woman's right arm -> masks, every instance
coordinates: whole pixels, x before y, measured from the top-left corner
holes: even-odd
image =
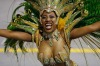
[[[13,31],[5,29],[0,29],[0,36],[7,38],[17,39],[17,40],[30,41],[28,42],[32,41],[32,37],[31,34],[23,32],[17,31]]]

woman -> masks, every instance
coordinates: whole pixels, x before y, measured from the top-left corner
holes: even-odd
[[[48,6],[48,8],[46,8],[42,10],[41,9],[40,16],[40,24],[38,28],[36,28],[36,32],[31,34],[27,32],[17,31],[14,30],[14,31],[4,29],[0,29],[0,36],[12,39],[22,40],[25,41],[29,41],[29,42],[34,40],[34,43],[35,41],[39,50],[38,57],[38,58],[44,66],[50,66],[48,65],[54,66],[52,65],[59,66],[76,66],[76,65],[72,60],[71,62],[69,55],[70,57],[70,43],[71,39],[73,39],[84,36],[85,35],[93,32],[98,31],[100,30],[100,22],[97,22],[93,24],[79,28],[73,28],[73,27],[75,23],[76,20],[76,22],[78,22],[85,17],[82,16],[78,18],[74,21],[73,19],[73,23],[68,26],[64,26],[63,28],[58,29],[58,19],[60,23],[61,18],[60,20],[59,18],[61,14],[61,13],[58,12],[60,11],[52,10],[52,8]],[[27,30],[26,29],[22,27],[20,28],[21,25],[17,23],[19,21],[15,21],[18,19],[20,20],[21,21],[26,24],[32,26],[29,23],[31,22],[26,23],[28,22],[22,19],[22,20],[19,19],[20,18],[22,17],[19,14],[14,20],[13,24],[12,22],[11,24],[18,28],[25,30],[23,29]],[[78,2],[75,3],[75,4],[76,5]],[[81,31],[82,29],[83,31],[83,32]],[[33,1],[28,1],[31,2]]]

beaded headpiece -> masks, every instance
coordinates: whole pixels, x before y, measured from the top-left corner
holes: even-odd
[[[75,3],[71,3],[74,1],[70,0],[25,0],[31,3],[35,9],[37,9],[40,13],[41,15],[45,9],[47,12],[55,11],[58,17],[59,16],[63,13],[66,12],[67,12],[71,10],[76,7],[76,5],[80,3],[81,0],[77,0],[73,2]]]

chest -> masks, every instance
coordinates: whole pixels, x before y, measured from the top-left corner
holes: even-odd
[[[38,35],[37,33],[35,40],[36,38],[36,42],[37,46],[44,45],[44,44],[52,47],[52,46],[56,46],[57,48],[58,44],[60,46],[67,44],[68,44],[66,41],[64,34],[64,33],[55,32],[55,33],[51,35],[51,37],[47,39],[45,38],[46,36],[44,34],[44,36],[38,33]]]
[[[42,41],[41,39],[40,41],[39,44],[40,42],[39,46],[43,45],[47,45],[51,47],[55,47],[56,46],[57,47],[64,46],[66,43],[64,38],[59,34],[58,36],[53,36],[53,38],[47,39],[47,40],[42,37],[41,36]]]

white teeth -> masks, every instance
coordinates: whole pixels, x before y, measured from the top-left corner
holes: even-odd
[[[53,24],[48,23],[46,24],[44,25],[46,25],[46,29],[51,29],[52,25]]]
[[[51,26],[51,24],[46,24],[46,26]]]
[[[51,29],[51,26],[46,26],[46,29]]]

